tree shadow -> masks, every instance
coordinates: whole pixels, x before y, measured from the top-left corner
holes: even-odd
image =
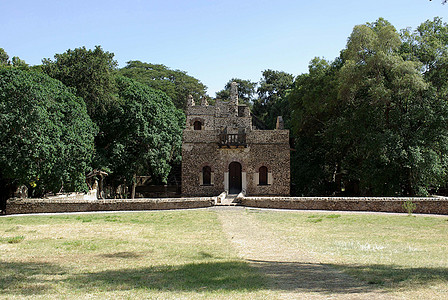
[[[50,279],[46,278],[47,274],[51,277],[67,274],[65,270],[59,266],[49,263],[25,262],[0,262],[0,294],[11,294],[30,295],[43,294],[48,290],[52,289],[52,284],[54,284],[54,279]]]
[[[39,295],[50,291],[56,284],[65,286],[69,289],[88,293],[94,291],[114,291],[138,289],[166,291],[235,291],[248,292],[262,290],[312,292],[324,294],[358,294],[372,292],[389,292],[391,286],[399,288],[402,283],[411,291],[414,285],[420,287],[437,283],[448,284],[448,268],[408,268],[392,265],[360,265],[303,263],[297,262],[265,261],[250,260],[252,261],[231,261],[192,263],[188,264],[134,268],[126,268],[76,274],[76,270],[68,269],[49,263],[0,262],[0,293],[6,295]],[[117,253],[118,257],[127,257],[127,254]]]
[[[369,284],[382,286],[393,285],[398,285],[409,283],[420,286],[427,285],[431,285],[438,282],[443,282],[448,284],[448,268],[437,267],[433,268],[428,267],[412,268],[407,268],[402,266],[373,264],[374,265],[330,265],[342,270],[346,273],[351,275]]]
[[[180,265],[161,266],[141,268],[110,270],[93,273],[85,273],[70,279],[70,283],[77,289],[85,289],[95,285],[97,288],[109,291],[114,290],[129,290],[137,288],[150,289],[168,291],[204,291],[229,290],[236,291],[240,290],[249,291],[253,291],[266,288],[266,282],[262,274],[260,274],[246,262],[232,261],[228,262],[213,262],[195,263]]]
[[[374,291],[382,291],[386,292],[392,287],[398,288],[404,286],[408,289],[419,288],[437,283],[448,284],[448,268],[410,268],[394,265],[380,265],[376,264],[368,265],[334,264],[320,264],[289,262],[263,261],[251,260],[252,264],[262,273],[280,283],[277,289],[286,290],[301,290],[311,292],[345,294],[362,293],[366,293]]]

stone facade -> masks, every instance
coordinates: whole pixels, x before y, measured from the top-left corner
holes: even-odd
[[[242,192],[248,195],[290,195],[290,158],[289,131],[283,129],[283,121],[279,118],[276,130],[258,130],[252,127],[252,120],[249,107],[238,104],[238,96],[236,83],[232,83],[230,100],[226,102],[219,100],[213,106],[204,101],[199,105],[195,105],[193,99],[189,99],[187,109],[186,128],[183,133],[182,158],[182,194],[186,196],[215,196],[225,191],[234,194]]]

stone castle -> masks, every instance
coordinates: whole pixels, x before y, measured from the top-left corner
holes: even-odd
[[[230,194],[237,194],[241,192],[248,196],[255,195],[290,195],[290,158],[289,131],[283,129],[283,122],[280,116],[277,120],[276,130],[258,130],[252,126],[252,117],[248,106],[238,104],[238,98],[237,83],[231,83],[230,101],[225,102],[218,99],[214,105],[209,105],[204,98],[200,105],[195,104],[193,98],[189,96],[186,113],[186,127],[183,133],[182,158],[182,194],[186,196],[214,196],[226,191]]]

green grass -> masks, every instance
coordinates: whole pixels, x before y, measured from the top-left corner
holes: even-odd
[[[375,285],[379,288],[394,292],[407,291],[438,290],[448,292],[448,217],[439,217],[425,216],[411,217],[404,215],[345,214],[339,215],[323,213],[317,215],[313,213],[271,212],[254,213],[255,218],[269,229],[282,235],[291,245],[312,255],[321,263],[330,265],[365,282]]]
[[[215,213],[197,210],[198,211],[186,211],[110,214],[0,217],[0,298],[24,297],[29,296],[47,298],[57,298],[60,294],[69,299],[89,295],[101,298],[207,298],[264,298],[268,293],[264,277],[238,257],[223,234]],[[9,240],[18,240],[10,244]]]

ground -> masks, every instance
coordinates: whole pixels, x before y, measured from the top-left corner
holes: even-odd
[[[448,298],[448,216],[421,216],[412,217],[402,214],[376,214],[261,210],[238,207],[216,207],[207,209],[129,213],[68,214],[29,216],[0,216],[0,298],[119,298],[131,298],[164,299],[168,298],[253,299],[353,299],[392,298],[439,299]]]

